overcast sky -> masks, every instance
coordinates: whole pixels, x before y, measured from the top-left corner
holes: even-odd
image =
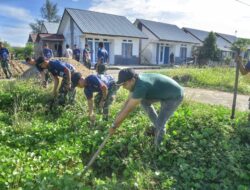
[[[181,28],[185,27],[234,35],[241,37],[250,38],[250,0],[178,0],[52,0],[52,2],[57,3],[59,10],[59,15],[62,15],[64,8],[75,8],[126,16],[132,23],[137,18],[158,21],[176,25]],[[8,42],[14,46],[24,46],[27,41],[30,30],[29,23],[34,22],[36,18],[40,19],[40,7],[44,4],[45,0],[0,0],[0,39]]]

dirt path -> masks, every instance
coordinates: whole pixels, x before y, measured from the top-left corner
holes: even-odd
[[[199,102],[204,103],[215,105],[221,105],[230,108],[232,107],[233,95],[233,93],[224,92],[212,90],[202,89],[197,89],[185,87],[185,97],[190,100]],[[248,109],[248,102],[249,96],[243,95],[237,95],[237,100],[236,109],[242,111],[247,111]]]

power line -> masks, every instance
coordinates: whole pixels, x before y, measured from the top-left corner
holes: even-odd
[[[250,4],[247,3],[240,0],[234,0],[236,1],[247,6],[250,6]]]

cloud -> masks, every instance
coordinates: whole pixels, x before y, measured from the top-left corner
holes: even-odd
[[[25,46],[26,42],[27,42],[29,33],[30,33],[31,29],[25,24],[26,25],[12,26],[5,26],[1,27],[0,34],[1,40],[6,41],[12,45],[13,46]]]
[[[179,27],[189,27],[203,30],[220,32],[227,34],[233,34],[236,29],[238,32],[238,36],[246,37],[247,35],[250,39],[249,18],[249,7],[241,4],[236,1],[230,0],[207,0],[205,1],[197,0],[128,0],[124,1],[120,0],[92,0],[92,4],[90,10],[125,16],[132,22],[137,18],[145,19],[150,20],[168,23],[177,25]]]
[[[10,18],[12,18],[20,21],[27,22],[27,23],[32,21],[34,20],[31,14],[28,10],[21,8],[14,7],[10,6],[2,5],[0,7],[0,16]]]

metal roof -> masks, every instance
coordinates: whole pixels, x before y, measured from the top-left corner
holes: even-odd
[[[65,10],[66,10],[78,26],[83,33],[94,34],[102,35],[119,36],[131,37],[142,38],[147,38],[147,36],[134,26],[126,17],[122,16],[115,15],[109,14],[77,9],[66,8]]]
[[[233,43],[237,38],[231,35],[223,34],[219,33],[215,33],[216,37],[216,43],[217,47],[223,51],[231,51],[231,43]],[[203,42],[208,36],[210,32],[206,31],[200,30],[189,28],[184,27],[183,29],[186,31],[187,31],[197,38]],[[228,38],[228,40],[226,39],[224,38]]]
[[[43,23],[48,33],[52,34],[56,34],[59,26],[59,23],[45,22]]]
[[[216,34],[220,36],[231,43],[234,43],[237,39],[237,37],[232,35],[225,34],[219,33],[216,32]]]
[[[36,39],[37,43],[38,41],[39,43],[40,39],[48,41],[62,41],[64,40],[64,36],[60,34],[51,34],[45,33],[47,34],[43,33],[39,33]]]
[[[197,44],[200,43],[197,39],[194,38],[190,35],[186,33],[175,25],[158,22],[141,19],[137,19],[137,21],[141,23],[155,35],[159,40],[174,41],[180,42],[195,43]]]

